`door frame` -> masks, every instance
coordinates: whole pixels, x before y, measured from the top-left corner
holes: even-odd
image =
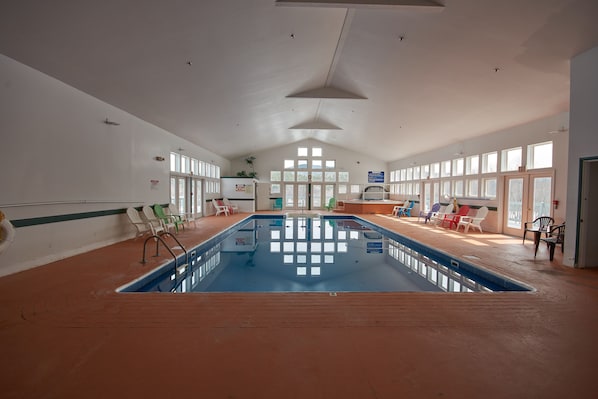
[[[503,175],[502,180],[503,193],[501,201],[502,215],[501,231],[505,234],[515,236],[523,236],[524,222],[532,220],[533,208],[533,183],[535,178],[550,177],[551,181],[549,208],[549,216],[553,217],[553,213],[552,200],[554,199],[555,185],[555,173],[554,169],[548,170],[544,169],[512,173]],[[521,226],[518,230],[508,226],[508,201],[509,197],[508,188],[508,183],[509,179],[523,178]]]

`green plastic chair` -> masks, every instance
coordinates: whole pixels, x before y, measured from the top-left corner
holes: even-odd
[[[160,221],[165,230],[165,231],[169,231],[171,227],[174,227],[176,232],[178,233],[178,225],[183,223],[182,222],[178,222],[173,218],[165,213],[164,210],[160,204],[155,204],[153,208],[156,216]]]
[[[283,199],[281,198],[275,198],[273,204],[272,209],[275,210],[279,209],[282,210],[283,206]]]
[[[336,200],[333,196],[332,198],[330,198],[327,206],[326,207],[327,210],[330,211],[335,208],[336,204]]]

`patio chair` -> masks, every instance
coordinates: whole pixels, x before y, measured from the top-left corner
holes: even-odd
[[[224,214],[225,216],[229,216],[229,208],[225,205],[224,204],[222,200],[212,199],[212,203],[215,209],[216,213],[215,215],[217,216],[221,214]]]
[[[468,215],[470,208],[468,205],[461,205],[458,210],[457,213],[451,214],[446,214],[441,222],[441,226],[442,224],[443,228],[445,223],[448,223],[448,229],[452,229],[453,225],[456,229],[458,226],[458,224],[461,218]]]
[[[272,206],[272,210],[282,210],[283,204],[283,199],[281,198],[275,198],[273,201]]]
[[[161,221],[163,225],[168,231],[170,227],[174,227],[177,234],[179,231],[179,225],[184,229],[184,225],[182,219],[177,215],[172,215],[169,211],[167,212],[160,204],[154,204],[154,212]]]
[[[152,234],[155,235],[161,232],[167,231],[162,225],[160,221],[156,216],[153,210],[149,205],[142,206],[142,211],[143,215],[151,226]]]
[[[483,231],[481,226],[481,222],[485,219],[487,215],[489,210],[486,206],[482,206],[476,212],[475,216],[471,216],[467,215],[461,217],[457,225],[456,230],[458,231],[460,226],[463,226],[464,230],[464,233],[467,233],[470,227],[476,228],[482,233]]]
[[[540,216],[535,219],[531,222],[524,222],[524,227],[523,244],[525,241],[526,235],[528,231],[536,233],[537,231],[541,235],[542,232],[547,233],[547,227],[554,224],[554,219],[549,216]]]
[[[237,205],[232,204],[228,198],[223,198],[223,204],[229,208],[229,213],[233,214],[239,212],[239,209]]]
[[[333,210],[335,208],[336,204],[336,200],[333,196],[331,199],[330,197],[328,204],[326,205],[326,209],[329,211]]]
[[[439,211],[441,207],[440,203],[434,203],[431,208],[430,210],[426,211],[423,210],[419,212],[418,219],[418,223],[421,217],[425,218],[424,219],[424,223],[427,224],[427,223],[431,218],[434,215]]]
[[[391,215],[394,216],[398,216],[401,209],[403,209],[407,207],[409,203],[409,200],[405,200],[403,204],[401,205],[394,206]]]
[[[439,211],[434,215],[432,216],[430,220],[431,224],[436,225],[436,226],[444,219],[445,215],[450,214],[452,214],[454,207],[453,203],[449,203],[448,205],[443,208],[441,207]]]
[[[129,207],[126,211],[127,216],[130,221],[135,227],[137,231],[135,238],[140,237],[148,233],[155,235],[152,224],[148,221],[143,221],[138,212],[135,208]]]
[[[160,222],[165,231],[169,232],[173,227],[178,234],[178,227],[174,220],[170,215],[166,215],[163,208],[160,204],[155,204],[153,208],[154,213]]]
[[[549,258],[551,262],[553,259],[556,246],[560,244],[562,252],[564,252],[565,223],[553,226],[549,226],[546,238],[540,238],[540,241],[547,243],[550,253]],[[535,257],[537,252],[537,247],[535,248]]]
[[[169,214],[177,220],[183,223],[183,229],[184,227],[184,223],[188,223],[186,224],[189,225],[193,223],[195,229],[197,227],[196,224],[195,218],[193,213],[180,213],[177,206],[175,204],[171,203],[170,203],[168,207],[168,210]],[[177,223],[176,220],[175,223]]]
[[[414,206],[415,202],[413,201],[409,201],[409,204],[405,207],[399,209],[398,214],[397,216],[399,217],[403,216],[407,216],[411,217],[411,211]]]

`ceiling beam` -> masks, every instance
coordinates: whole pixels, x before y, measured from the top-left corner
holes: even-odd
[[[320,7],[357,8],[408,8],[418,7],[424,9],[441,9],[445,7],[440,1],[432,0],[276,0],[275,4],[282,6],[309,7]]]

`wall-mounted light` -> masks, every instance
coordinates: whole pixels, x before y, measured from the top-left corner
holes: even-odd
[[[161,156],[157,156],[153,158],[157,161],[165,161],[165,158]]]
[[[121,123],[119,123],[109,120],[107,117],[103,122],[108,125],[117,126],[121,125],[119,124]]]

